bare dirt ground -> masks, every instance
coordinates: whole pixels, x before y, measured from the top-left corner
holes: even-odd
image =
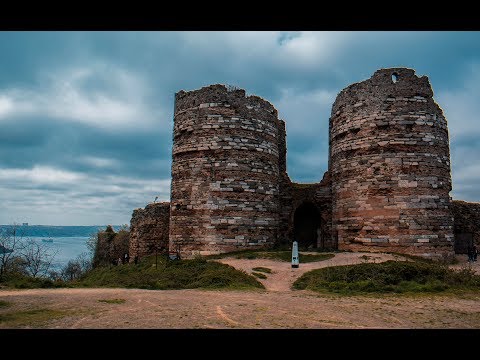
[[[400,259],[401,257],[394,255],[379,253],[378,254],[353,252],[351,253],[346,252],[344,253],[338,253],[332,258],[327,260],[302,264],[297,268],[292,268],[290,263],[264,259],[238,259],[228,258],[217,260],[219,261],[245,271],[250,274],[253,268],[258,267],[265,267],[271,269],[272,273],[267,275],[267,279],[257,279],[264,285],[267,290],[276,292],[281,291],[292,291],[291,287],[295,280],[299,278],[304,273],[315,269],[333,266],[350,265],[368,261],[369,262],[379,262]],[[319,253],[310,253],[314,255]],[[303,253],[308,255],[308,252]]]
[[[475,262],[469,263],[468,261],[468,257],[465,253],[465,255],[456,255],[456,259],[458,260],[458,263],[454,265],[451,265],[450,268],[458,270],[461,269],[469,269],[474,270],[476,274],[480,274],[480,260]]]
[[[342,296],[318,294],[310,291],[295,291],[290,289],[291,284],[304,272],[320,267],[351,264],[367,261],[362,256],[369,256],[368,261],[377,262],[392,259],[396,256],[386,254],[338,253],[333,259],[312,263],[300,264],[299,269],[292,269],[290,263],[259,259],[252,260],[228,259],[219,260],[250,273],[252,268],[260,266],[270,268],[272,272],[266,280],[261,280],[267,290],[237,291],[176,290],[165,291],[130,289],[56,289],[0,290],[0,300],[8,302],[10,306],[0,308],[0,328],[99,328],[103,329],[122,328],[162,328],[166,329],[211,328],[353,328],[480,328],[480,299],[477,294],[451,295],[400,295]],[[10,313],[28,311],[34,309],[54,309],[63,315],[39,322],[32,321],[12,323],[6,320]],[[124,303],[109,303],[98,300],[124,299]],[[456,267],[468,266],[465,258],[459,257],[460,263]],[[475,263],[471,266],[478,271],[479,265]]]

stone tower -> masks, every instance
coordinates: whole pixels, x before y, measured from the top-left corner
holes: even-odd
[[[175,95],[170,220],[169,233],[170,247],[174,248],[179,244],[183,256],[188,257],[198,254],[220,253],[248,247],[266,246],[275,243],[277,237],[279,206],[279,130],[281,126],[276,110],[270,103],[256,96],[246,96],[245,90],[229,89],[223,85],[212,85],[198,90],[188,92],[180,91]]]
[[[340,92],[333,106],[330,121],[329,140],[330,144],[329,171],[332,178],[332,216],[333,236],[340,250],[391,251],[438,258],[453,256],[453,220],[450,208],[451,175],[447,123],[442,111],[433,99],[433,92],[427,76],[417,77],[413,69],[399,68],[377,70],[370,79],[351,85]]]

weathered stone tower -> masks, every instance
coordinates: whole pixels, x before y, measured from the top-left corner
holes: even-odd
[[[214,85],[188,92],[180,91],[175,95],[171,195],[171,203],[150,204],[133,212],[130,235],[130,258],[141,257],[168,247],[175,251],[179,245],[183,257],[275,245],[290,245],[294,239],[303,248],[398,252],[439,259],[465,252],[468,246],[480,242],[480,208],[479,203],[452,202],[449,195],[451,187],[449,144],[447,122],[440,107],[433,101],[433,92],[427,77],[418,77],[412,69],[393,68],[377,70],[370,79],[349,86],[340,92],[333,106],[329,124],[329,168],[318,183],[300,184],[291,181],[286,170],[286,126],[271,103],[256,96],[246,96],[245,91]]]
[[[421,255],[427,257],[453,256],[453,219],[451,214],[449,193],[451,189],[449,146],[447,123],[442,111],[433,99],[433,93],[427,76],[417,77],[411,68],[379,69],[370,79],[350,86],[340,92],[332,108],[329,139],[330,143],[329,170],[332,181],[332,224],[334,241],[338,241],[338,248],[342,250],[365,251],[390,251]]]
[[[256,96],[246,96],[245,90],[231,90],[222,85],[214,85],[190,92],[180,91],[175,95],[170,220],[170,247],[174,249],[178,243],[184,256],[232,251],[239,248],[263,246],[273,244],[277,237],[279,210],[279,131],[280,125],[275,108],[268,102]]]

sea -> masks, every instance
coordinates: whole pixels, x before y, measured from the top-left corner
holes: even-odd
[[[52,254],[56,253],[52,266],[57,271],[64,267],[70,260],[73,260],[83,253],[90,258],[92,255],[89,251],[87,244],[89,237],[82,236],[60,237],[39,237],[29,236],[28,238],[43,244],[48,250]]]
[[[92,256],[87,245],[87,241],[99,231],[105,229],[107,225],[77,226],[61,226],[39,225],[30,225],[24,224],[20,226],[15,226],[15,234],[23,239],[31,239],[42,244],[52,253],[56,253],[52,265],[52,270],[60,271],[70,260],[74,260],[80,255],[84,254],[88,257]],[[14,225],[0,225],[0,233],[4,233],[12,234]],[[113,225],[114,230],[117,231],[122,227],[119,225]]]

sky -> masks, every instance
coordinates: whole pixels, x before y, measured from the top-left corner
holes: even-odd
[[[0,224],[23,223],[53,225],[82,225],[129,224],[133,210],[154,201],[169,201],[174,95],[179,90],[192,90],[218,83],[237,86],[272,103],[286,122],[287,134],[287,171],[293,181],[307,183],[321,180],[328,164],[328,122],[333,103],[338,93],[350,84],[368,79],[378,68],[412,67],[419,76],[428,75],[434,91],[434,97],[446,115],[449,127],[453,187],[451,195],[454,199],[480,202],[480,129],[478,117],[480,113],[480,32],[396,32],[390,31],[320,32],[169,32],[165,31],[93,32],[11,32],[3,31],[0,37]]]

